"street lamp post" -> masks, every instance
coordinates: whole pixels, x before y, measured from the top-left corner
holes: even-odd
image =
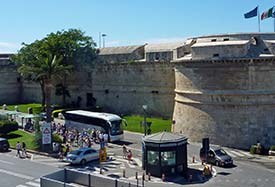
[[[144,127],[144,136],[146,136],[147,127],[146,116],[146,111],[148,107],[147,105],[142,105],[142,106],[144,113],[144,119],[143,123]]]
[[[103,42],[103,49],[105,46],[105,37],[108,35],[105,34],[100,35],[102,36]]]

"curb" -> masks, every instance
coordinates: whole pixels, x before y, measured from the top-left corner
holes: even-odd
[[[37,151],[28,149],[25,150],[29,153],[45,156],[50,157],[56,157],[54,156],[58,154],[54,154],[42,152]],[[12,147],[9,148],[16,151],[16,149]]]

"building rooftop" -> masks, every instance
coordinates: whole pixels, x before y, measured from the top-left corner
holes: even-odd
[[[181,42],[166,43],[150,44],[146,45],[145,47],[145,51],[146,53],[151,52],[159,52],[172,51],[177,48],[183,45],[184,45],[184,41],[179,41]]]
[[[143,45],[133,45],[131,46],[126,46],[112,47],[100,48],[99,51],[99,55],[106,55],[123,54],[128,54],[132,53],[139,48],[145,46]]]
[[[182,135],[169,132],[160,132],[150,135],[144,137],[143,140],[144,142],[157,143],[174,143],[183,141],[187,141],[187,139],[186,137]]]
[[[192,49],[194,47],[206,47],[219,46],[223,46],[238,45],[243,45],[249,43],[249,40],[233,40],[229,41],[222,41],[212,42],[208,42],[194,43],[196,44],[192,45]]]

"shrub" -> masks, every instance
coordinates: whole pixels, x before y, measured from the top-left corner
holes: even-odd
[[[41,150],[42,144],[42,135],[41,131],[36,131],[35,134],[34,143],[39,150]]]
[[[62,143],[62,140],[60,136],[56,133],[54,133],[52,137],[53,138],[52,142]]]
[[[250,148],[250,152],[251,154],[255,154],[257,149],[257,146],[256,145],[252,145]]]
[[[8,119],[7,115],[3,114],[5,115],[0,114],[0,120],[7,120]]]
[[[7,134],[13,131],[14,131],[18,130],[18,123],[16,121],[4,120],[0,120],[0,133],[3,134]]]
[[[275,145],[272,145],[270,148],[271,151],[275,151]]]

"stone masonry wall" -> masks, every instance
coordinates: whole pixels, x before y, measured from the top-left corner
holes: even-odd
[[[81,97],[81,106],[85,108],[87,101],[87,94],[92,94],[96,101],[96,105],[102,106],[104,110],[120,114],[143,114],[142,107],[144,104],[148,105],[148,114],[163,117],[172,117],[174,105],[174,82],[175,84],[173,64],[165,63],[132,63],[130,64],[125,63],[121,64],[109,64],[97,65],[93,67],[80,67],[76,73],[67,76],[67,82],[71,97],[66,99],[67,103],[77,102],[77,98]],[[24,97],[24,102],[41,102],[41,93],[39,85],[37,84],[25,81],[23,93]],[[61,104],[62,98],[63,97],[54,95],[54,88],[53,90],[53,104]]]
[[[8,60],[1,60],[0,63],[0,103],[1,105],[6,103],[13,104],[18,102],[22,96],[20,91],[21,87],[21,80],[20,76],[17,72],[16,67],[13,63],[12,65]]]
[[[181,63],[175,65],[176,92],[174,113],[173,118],[176,122],[173,127],[173,132],[182,132],[192,141],[200,141],[205,137],[210,137],[210,143],[234,147],[245,148],[247,149],[258,141],[267,146],[275,145],[275,63],[271,60],[257,59],[253,60],[220,62],[211,62]]]

